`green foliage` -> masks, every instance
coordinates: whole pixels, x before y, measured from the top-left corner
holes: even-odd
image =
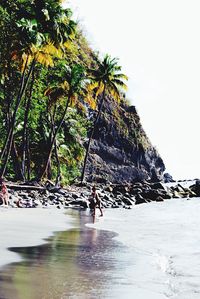
[[[128,80],[128,78],[125,74],[121,73],[121,66],[118,65],[118,61],[117,57],[112,59],[109,55],[106,55],[103,60],[104,61],[99,62],[97,68],[89,71],[91,82],[92,80],[91,88],[96,89],[96,95],[102,94],[102,92],[106,92],[119,102],[120,102],[121,98],[120,90],[126,90],[127,88],[126,83],[125,85],[124,80]]]
[[[0,7],[0,144],[1,154],[0,167],[5,163],[5,155],[9,150],[6,141],[11,141],[12,146],[7,165],[7,178],[19,178],[21,169],[23,179],[34,179],[41,173],[54,133],[58,129],[51,156],[48,175],[55,181],[60,169],[63,184],[67,184],[73,181],[80,173],[80,169],[85,153],[83,142],[86,138],[89,125],[87,112],[89,105],[92,109],[96,109],[96,97],[102,93],[105,86],[108,93],[119,99],[120,95],[120,90],[126,88],[124,81],[128,78],[121,73],[121,69],[118,65],[118,60],[106,56],[103,61],[99,60],[97,55],[92,51],[81,31],[72,18],[72,13],[69,8],[64,9],[59,0],[36,0],[32,1],[26,0],[1,0]],[[13,125],[13,140],[9,136]],[[123,127],[123,121],[119,119],[119,126]]]

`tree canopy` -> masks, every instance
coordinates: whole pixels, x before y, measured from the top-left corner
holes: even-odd
[[[88,110],[97,108],[99,99],[105,87],[108,93],[120,100],[120,89],[126,87],[122,79],[127,79],[125,75],[122,75],[116,59],[112,59],[107,55],[102,62],[89,46],[80,29],[72,17],[72,10],[63,7],[61,1],[49,0],[36,0],[32,1],[24,0],[1,0],[0,7],[0,176],[6,176],[10,179],[30,180],[39,179],[46,177],[59,183],[69,183],[79,176],[85,153],[83,144],[86,139],[91,123],[88,117]]]

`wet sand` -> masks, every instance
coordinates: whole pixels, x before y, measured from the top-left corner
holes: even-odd
[[[78,298],[84,299],[109,298],[113,298],[110,290],[111,286],[116,285],[121,281],[121,268],[123,271],[123,258],[126,254],[126,247],[114,239],[115,233],[87,227],[84,224],[92,222],[92,218],[88,212],[71,210],[66,212],[75,219],[74,224],[75,228],[70,230],[56,233],[48,239],[46,244],[38,246],[10,248],[11,251],[16,252],[21,256],[23,261],[6,265],[0,273],[0,299],[55,299]]]

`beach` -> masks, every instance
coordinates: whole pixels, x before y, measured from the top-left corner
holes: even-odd
[[[104,209],[104,217],[99,217],[98,210],[96,221],[92,224],[92,218],[88,210],[66,210],[64,215],[61,210],[44,210],[45,218],[42,211],[27,209],[20,210],[19,215],[28,213],[20,227],[22,231],[17,237],[15,229],[11,229],[8,245],[4,242],[3,252],[5,256],[5,247],[13,247],[6,260],[15,263],[4,265],[0,275],[0,299],[24,299],[49,298],[58,299],[75,298],[92,299],[111,298],[164,299],[168,298],[185,299],[197,299],[200,295],[199,278],[200,274],[199,259],[199,249],[200,245],[199,236],[200,225],[199,220],[200,198],[190,200],[182,199],[169,200],[162,203],[152,203],[136,206],[129,210],[121,209]],[[1,223],[6,223],[6,215],[11,219],[15,218],[18,211],[8,209],[0,213],[5,215]],[[18,239],[28,235],[28,231],[33,231],[33,240],[25,238],[23,243]],[[43,223],[51,219],[51,223],[44,225],[43,231],[38,236],[38,227]],[[41,214],[41,219],[34,225],[37,213]],[[6,224],[3,228],[6,232]],[[19,228],[18,223],[15,228]]]
[[[7,250],[7,248],[14,247],[36,246],[45,243],[44,239],[48,237],[54,233],[52,232],[59,231],[69,229],[72,227],[73,220],[70,216],[66,217],[63,211],[56,209],[15,209],[4,207],[0,207],[0,232],[1,236],[0,249],[0,267],[1,267],[8,263],[19,261],[21,260],[20,256],[14,253]]]

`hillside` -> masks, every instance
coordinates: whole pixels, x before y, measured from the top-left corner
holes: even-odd
[[[132,182],[144,180],[157,181],[163,179],[163,173],[165,169],[165,166],[162,159],[156,150],[152,145],[142,127],[139,116],[136,110],[135,106],[128,105],[124,99],[120,105],[111,98],[107,98],[99,123],[95,131],[94,139],[91,148],[91,153],[89,159],[89,164],[87,170],[87,179],[90,181],[106,182],[119,183]]]
[[[73,19],[72,10],[63,8],[60,1],[45,0],[39,1],[18,0],[16,1],[2,1],[0,5],[0,100],[0,176],[15,181],[33,181],[43,182],[47,179],[52,181],[57,185],[66,185],[80,180],[88,139],[100,107],[103,108],[94,131],[88,161],[86,165],[86,179],[90,181],[119,182],[131,182],[137,180],[160,180],[165,167],[162,160],[156,150],[152,146],[142,127],[136,108],[127,104],[124,93],[128,78],[122,72],[118,60],[109,56],[101,59],[99,54],[92,50],[80,28]]]

